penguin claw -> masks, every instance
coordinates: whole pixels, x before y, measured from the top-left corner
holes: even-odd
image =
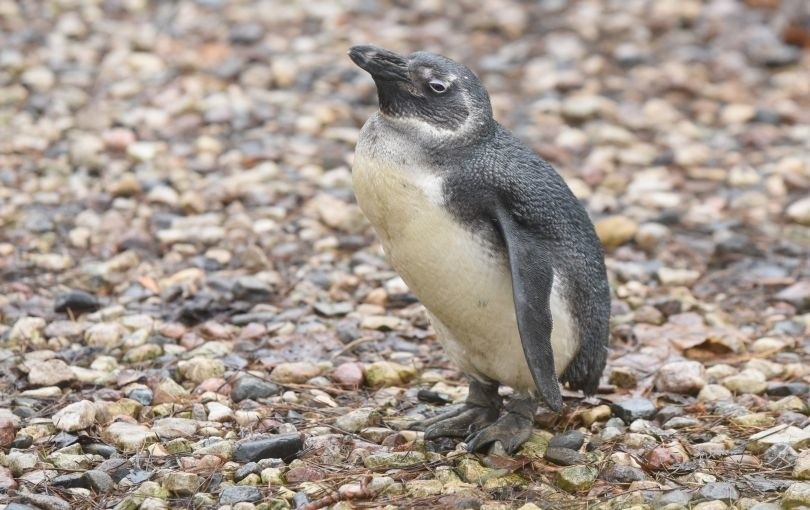
[[[511,455],[530,437],[533,430],[533,420],[520,414],[510,412],[505,415],[490,425],[468,436],[466,439],[468,451],[473,452],[477,452],[482,451],[491,445],[494,445],[499,442],[505,451]]]
[[[458,410],[451,411],[438,416],[430,420],[426,420],[419,425],[424,425],[425,439],[435,439],[441,437],[464,437],[489,425],[496,421],[498,414],[498,409],[494,409],[478,406],[465,405]]]

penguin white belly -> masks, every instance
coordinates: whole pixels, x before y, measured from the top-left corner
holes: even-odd
[[[365,157],[358,150],[353,170],[353,182],[359,205],[379,235],[388,260],[429,312],[439,339],[451,360],[464,372],[472,376],[489,378],[511,387],[519,392],[536,394],[536,388],[524,355],[515,312],[510,272],[505,257],[488,248],[485,242],[457,221],[442,205],[441,180],[426,170],[393,166]],[[551,340],[557,374],[561,374],[576,353],[578,343],[569,309],[561,293],[560,282],[555,276],[550,303],[553,325]]]

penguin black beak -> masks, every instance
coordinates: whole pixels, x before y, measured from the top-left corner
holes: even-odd
[[[349,56],[356,65],[370,74],[375,80],[388,81],[410,81],[410,77],[407,60],[401,55],[385,49],[370,45],[359,45],[351,47],[348,53]]]

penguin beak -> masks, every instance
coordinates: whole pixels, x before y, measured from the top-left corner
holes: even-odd
[[[401,55],[385,49],[370,45],[353,46],[348,52],[349,56],[356,65],[370,74],[377,81],[410,81],[410,78],[407,60]]]

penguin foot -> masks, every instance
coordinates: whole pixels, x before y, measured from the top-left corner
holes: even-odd
[[[465,437],[486,427],[495,422],[499,414],[499,409],[466,404],[459,409],[448,412],[419,424],[424,426],[425,438],[429,440],[441,437]]]
[[[494,382],[484,381],[473,379],[470,384],[469,393],[464,405],[435,417],[410,426],[413,430],[425,430],[425,439],[434,439],[440,437],[466,437],[494,423],[500,414],[502,402],[498,392],[498,384]]]
[[[466,437],[466,441],[468,445],[468,451],[473,452],[482,451],[500,442],[503,449],[509,454],[513,454],[532,434],[534,422],[534,413],[537,407],[536,400],[530,399],[517,399],[506,405],[507,413],[492,424]]]

